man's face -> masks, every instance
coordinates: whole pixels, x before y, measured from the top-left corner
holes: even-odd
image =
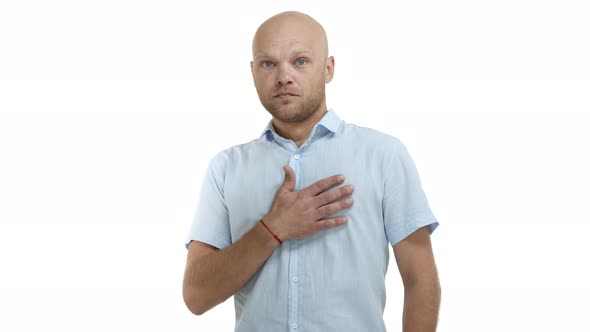
[[[321,37],[316,28],[308,23],[295,20],[284,20],[277,22],[271,22],[261,27],[257,33],[253,46],[253,59],[251,66],[255,86],[262,104],[276,119],[286,122],[300,122],[306,119],[325,104],[325,84],[332,79],[333,58],[327,58],[325,42]]]

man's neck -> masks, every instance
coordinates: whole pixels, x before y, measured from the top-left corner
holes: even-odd
[[[316,111],[309,117],[301,122],[283,122],[274,118],[272,120],[275,131],[281,136],[287,139],[293,140],[298,148],[302,146],[308,138],[313,128],[324,116],[328,112],[325,106]]]

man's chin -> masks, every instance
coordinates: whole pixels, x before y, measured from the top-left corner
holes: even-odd
[[[287,103],[272,101],[267,104],[262,104],[272,116],[278,120],[283,122],[292,123],[303,122],[311,116],[316,112],[320,104],[316,105],[314,103],[306,102],[302,100]]]
[[[276,113],[272,116],[276,119],[283,122],[290,123],[295,123],[304,120],[304,117],[301,116],[301,114],[290,114],[280,113]]]
[[[270,107],[265,107],[273,117],[281,121],[286,122],[297,122],[303,120],[301,119],[306,117],[304,113],[298,105],[294,104],[273,105]]]

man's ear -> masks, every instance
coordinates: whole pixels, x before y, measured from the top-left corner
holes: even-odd
[[[253,73],[253,61],[250,61],[251,72]]]
[[[325,80],[324,78],[325,83],[329,83],[332,79],[334,74],[335,65],[335,61],[333,56],[331,56],[327,59],[326,63],[325,72]]]

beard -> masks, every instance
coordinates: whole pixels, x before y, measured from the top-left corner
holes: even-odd
[[[283,122],[293,123],[302,122],[304,121],[314,114],[318,110],[319,110],[325,99],[325,85],[320,84],[317,88],[310,90],[314,92],[309,96],[300,96],[294,97],[295,100],[287,104],[283,104],[280,100],[263,101],[261,97],[261,102],[265,109],[275,118]]]

